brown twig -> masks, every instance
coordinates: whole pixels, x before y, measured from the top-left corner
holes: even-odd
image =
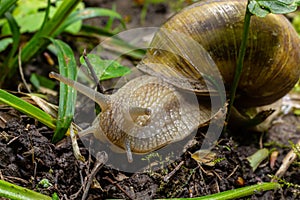
[[[134,198],[128,193],[117,183],[108,177],[107,176],[103,178],[106,180],[107,180],[114,185],[120,189],[129,199],[133,200]]]
[[[184,161],[182,161],[173,169],[175,170],[173,170],[168,174],[164,177],[164,181],[167,182],[180,168],[184,163]]]
[[[283,176],[291,164],[297,157],[297,156],[293,149],[291,150],[290,150],[288,154],[287,154],[283,160],[281,165],[277,172],[276,171],[275,177],[280,178]],[[300,140],[298,140],[298,143],[297,141],[296,145],[300,145]],[[276,182],[276,178],[274,178],[273,177],[272,182]]]
[[[21,182],[21,183],[26,185],[30,183],[28,181],[18,177],[10,176],[5,176],[3,180],[8,180],[9,182],[13,182],[17,181]]]
[[[18,57],[18,64],[20,75],[24,85],[25,85],[26,88],[29,93],[31,93],[30,87],[28,85],[25,78],[23,72],[22,65],[21,61],[22,63],[21,57],[22,51],[20,47]]]
[[[0,171],[0,180],[4,180],[4,177],[1,170]]]
[[[18,139],[21,135],[17,136],[10,140],[7,144],[7,147],[9,145]]]
[[[88,68],[94,81],[97,85],[97,88],[100,93],[103,93],[104,91],[104,90],[101,84],[100,85],[100,81],[96,74],[94,69],[89,60],[87,56],[86,49],[84,49],[83,53],[83,57]]]
[[[231,177],[236,171],[239,167],[239,165],[237,165],[233,170],[226,178],[227,179]]]
[[[94,178],[97,173],[101,168],[107,161],[108,160],[108,156],[106,152],[102,151],[103,152],[98,152],[96,156],[96,161],[95,165],[90,174],[88,179],[84,185],[85,185],[84,194],[83,192],[82,200],[84,200],[86,199],[92,182]]]

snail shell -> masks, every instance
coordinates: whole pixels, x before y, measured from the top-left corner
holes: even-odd
[[[236,102],[238,107],[260,106],[272,103],[283,96],[292,89],[299,78],[300,72],[300,43],[298,35],[290,23],[284,16],[280,15],[269,14],[266,18],[261,18],[254,16],[251,17],[250,31],[243,69],[237,92],[237,97]],[[185,34],[201,44],[210,55],[218,67],[226,87],[230,89],[233,78],[242,36],[244,17],[246,9],[247,0],[205,0],[194,4],[184,9],[179,13],[170,18],[161,28],[174,31]],[[147,56],[138,67],[143,71],[152,75],[165,77],[172,83],[181,89],[179,76],[182,74],[189,79],[196,92],[203,93],[203,82],[199,81],[200,74],[195,71],[195,66],[190,65],[184,60],[167,52],[154,49],[147,52]],[[151,45],[160,47],[163,42],[163,38],[159,37],[154,37]],[[202,69],[209,67],[198,63],[201,70],[209,71],[209,69]]]

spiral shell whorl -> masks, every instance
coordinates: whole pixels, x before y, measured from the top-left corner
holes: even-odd
[[[257,106],[269,104],[284,96],[295,84],[298,81],[300,73],[300,39],[292,26],[284,16],[269,14],[266,18],[261,18],[252,15],[251,21],[250,30],[243,71],[238,88],[237,105],[241,107]],[[189,36],[201,44],[210,55],[218,67],[224,81],[226,88],[230,89],[233,78],[242,36],[244,16],[246,8],[247,0],[206,0],[192,5],[184,9],[179,13],[170,18],[162,27],[163,29],[174,30]],[[173,72],[175,67],[179,74],[188,67],[185,63],[181,63],[180,59],[173,59],[166,52],[158,55],[152,55],[150,50],[147,57],[143,61],[145,65],[149,62],[165,63],[165,68],[171,68]],[[155,66],[151,64],[151,70],[155,72],[162,71],[161,65]],[[198,74],[190,74],[189,78],[195,82],[200,79]],[[165,73],[169,71],[164,69]],[[170,57],[169,61],[166,57]],[[195,90],[197,93],[197,86]]]

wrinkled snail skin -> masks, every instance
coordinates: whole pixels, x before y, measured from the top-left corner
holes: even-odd
[[[284,16],[270,14],[264,18],[260,18],[253,15],[251,19],[250,30],[243,71],[238,88],[238,97],[236,102],[238,107],[246,107],[266,105],[274,102],[291,90],[299,78],[300,70],[299,64],[300,58],[300,45],[299,37],[290,23]],[[246,8],[247,0],[206,0],[191,5],[169,19],[161,28],[173,30],[183,33],[191,37],[202,45],[209,53],[221,72],[226,88],[230,89],[233,78],[242,36],[244,16]],[[187,67],[194,68],[185,63],[175,59],[167,53],[163,52],[159,54],[153,55],[153,51],[148,51],[148,58],[144,59],[144,66],[151,62],[162,63],[166,63],[166,68],[163,73],[173,73],[175,68],[178,74],[183,73],[196,83],[199,75],[194,73],[193,69],[187,70]],[[151,70],[155,72],[162,72],[161,65],[151,65]],[[139,68],[143,71],[150,72],[142,66]],[[197,85],[194,90],[197,92]],[[192,73],[186,73],[188,70]]]
[[[213,70],[210,66],[191,64],[186,60],[170,53],[150,48],[138,68],[147,74],[130,81],[112,95],[106,95],[100,94],[76,82],[67,79],[52,72],[50,76],[67,84],[96,101],[102,109],[93,125],[94,135],[101,140],[105,137],[110,142],[127,152],[128,160],[132,161],[132,153],[147,153],[158,149],[170,143],[184,139],[196,129],[210,120],[215,113],[211,113],[210,106],[203,103],[198,104],[192,101],[189,95],[193,93],[183,91],[190,90],[200,95],[206,93],[202,77],[199,71],[209,72]],[[299,66],[300,60],[299,39],[297,34],[284,16],[271,14],[264,18],[252,17],[248,44],[243,71],[238,88],[237,101],[237,107],[243,108],[254,106],[266,105],[275,101],[284,95],[292,88],[299,78],[300,70]],[[243,30],[243,23],[247,0],[206,0],[189,6],[169,19],[161,28],[180,32],[192,38],[208,52],[220,71],[226,87],[230,88],[233,77]],[[182,77],[189,81],[193,88],[187,89],[182,83]],[[152,43],[157,43],[161,42],[156,35]]]

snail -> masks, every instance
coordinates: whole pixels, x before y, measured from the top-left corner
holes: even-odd
[[[94,122],[92,127],[84,132],[94,132],[95,137],[101,140],[107,140],[118,147],[126,151],[128,160],[132,163],[132,153],[142,154],[156,150],[170,143],[181,140],[202,125],[211,120],[215,113],[211,114],[210,109],[210,104],[203,100],[198,104],[190,100],[190,94],[194,92],[200,96],[206,96],[209,91],[204,79],[205,75],[213,77],[216,73],[214,68],[202,63],[189,62],[189,57],[183,57],[179,54],[156,48],[150,48],[147,52],[145,57],[136,67],[146,74],[130,81],[112,95],[104,95],[55,73],[51,72],[49,76],[73,87],[99,104],[101,111]],[[235,107],[239,109],[266,105],[274,102],[289,92],[299,79],[300,71],[298,64],[300,60],[300,41],[297,34],[285,16],[269,14],[266,18],[251,17],[251,21],[248,45],[244,62],[244,67],[238,88]],[[222,77],[227,92],[232,82],[242,36],[244,16],[247,2],[246,0],[205,0],[191,5],[170,18],[167,22],[162,25],[161,30],[174,31],[191,38],[202,46],[210,55],[203,60],[212,59],[214,62],[202,61],[206,63],[215,63]],[[170,42],[181,51],[188,51],[200,61],[202,55],[197,56],[193,51],[191,42],[181,49],[177,46],[185,45],[178,40]],[[160,47],[168,40],[163,36],[163,31],[159,31],[152,40],[153,47]],[[182,55],[188,54],[183,52]]]

